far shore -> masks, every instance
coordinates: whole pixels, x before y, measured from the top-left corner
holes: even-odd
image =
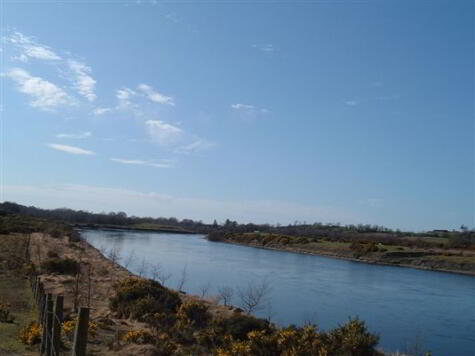
[[[314,250],[310,251],[305,249],[285,246],[263,246],[253,242],[246,243],[228,239],[224,239],[216,242],[220,242],[237,245],[276,251],[309,255],[346,260],[354,262],[378,265],[408,268],[430,271],[437,272],[441,272],[466,275],[469,276],[475,276],[475,270],[465,270],[453,268],[446,268],[435,266],[415,265],[417,264],[387,262],[374,258],[357,258],[346,255],[320,250]]]
[[[99,224],[73,224],[74,228],[95,230],[114,231],[126,231],[149,232],[170,233],[181,234],[196,234],[195,232],[177,227],[151,227],[129,226],[121,225]]]

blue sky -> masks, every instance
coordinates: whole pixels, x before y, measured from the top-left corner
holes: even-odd
[[[1,199],[48,208],[65,207],[95,211],[124,211],[130,214],[224,221],[227,217],[242,222],[290,223],[296,220],[310,222],[369,223],[404,229],[458,228],[462,224],[474,227],[474,3],[470,1],[367,1],[243,2],[239,1],[43,2],[2,2],[2,21],[2,163]]]

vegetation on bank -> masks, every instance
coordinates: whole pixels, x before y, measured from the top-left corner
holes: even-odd
[[[16,233],[8,234],[2,233],[0,236],[0,340],[0,355],[16,354],[27,355],[34,354],[30,346],[23,344],[19,337],[22,330],[32,324],[35,318],[35,313],[33,299],[30,286],[27,277],[31,271],[31,267],[28,261],[28,252],[29,239],[28,235]],[[25,337],[29,336],[34,339],[36,334],[26,333]]]
[[[316,238],[257,232],[249,233],[228,233],[216,232],[208,235],[209,241],[238,243],[250,246],[269,248],[302,253],[308,253],[360,260],[367,262],[410,266],[438,270],[444,270],[469,273],[475,273],[475,235],[471,232],[460,234],[456,238],[434,237],[427,238],[419,237],[408,237],[392,238],[380,235],[359,237],[341,235],[330,238]]]
[[[210,312],[207,304],[199,300],[181,302],[177,293],[164,287],[157,282],[137,277],[131,277],[116,283],[110,302],[111,310],[124,317],[132,316],[146,323],[149,329],[142,329],[131,331],[124,336],[124,341],[139,344],[149,343],[153,345],[157,355],[168,355],[172,354],[183,355],[240,355],[244,356],[267,355],[336,355],[347,356],[379,355],[375,348],[380,337],[369,332],[364,322],[358,319],[350,319],[347,323],[327,332],[319,331],[315,325],[308,325],[304,327],[291,326],[287,328],[280,328],[263,319],[237,312],[227,317],[216,317]]]

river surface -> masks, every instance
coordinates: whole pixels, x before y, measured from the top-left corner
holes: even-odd
[[[96,248],[120,250],[121,264],[133,252],[135,263],[127,267],[133,272],[138,272],[143,261],[150,265],[159,263],[163,271],[172,275],[166,285],[175,289],[186,269],[186,280],[183,290],[192,294],[200,294],[204,286],[210,285],[209,295],[216,295],[218,287],[227,286],[244,288],[250,283],[260,283],[265,279],[271,287],[263,308],[255,314],[262,317],[270,317],[273,322],[283,326],[290,324],[300,325],[309,321],[316,323],[322,329],[327,330],[345,322],[351,316],[357,316],[368,324],[370,331],[380,334],[380,347],[387,351],[402,351],[431,350],[434,356],[475,356],[475,277],[389,266],[373,265],[324,257],[290,253],[208,241],[201,235],[189,235],[124,231],[108,231],[84,230],[81,235]],[[236,292],[231,303],[239,306],[239,299]]]

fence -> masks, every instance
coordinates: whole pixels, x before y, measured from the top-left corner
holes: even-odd
[[[61,295],[54,296],[50,293],[45,293],[43,282],[38,276],[31,277],[31,285],[37,308],[39,322],[42,327],[42,331],[40,351],[40,355],[53,356],[59,356],[61,345],[61,332],[63,320],[63,307],[64,297]],[[71,356],[85,356],[86,352],[89,318],[89,308],[84,307],[80,307],[74,333],[73,345],[71,351]]]

